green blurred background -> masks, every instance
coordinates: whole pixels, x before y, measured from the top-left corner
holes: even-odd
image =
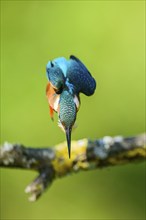
[[[45,94],[45,89],[47,82],[45,69],[48,60],[61,56],[68,57],[73,54],[83,61],[97,81],[96,93],[91,97],[81,96],[82,103],[77,120],[78,128],[74,131],[72,138],[77,140],[86,137],[94,139],[107,135],[119,135],[130,136],[144,132],[144,57],[145,26],[144,13],[144,1],[1,1],[1,99],[1,144],[5,141],[22,143],[28,146],[38,147],[43,146],[52,146],[65,140],[64,134],[57,126],[57,115],[54,123],[50,120],[48,106]],[[15,219],[13,220],[30,219],[81,219],[140,220],[145,219],[145,163],[115,167],[87,172],[83,172],[56,180],[48,191],[35,203],[28,202],[24,190],[26,186],[36,175],[34,171],[29,171],[1,169],[1,208],[1,220]]]

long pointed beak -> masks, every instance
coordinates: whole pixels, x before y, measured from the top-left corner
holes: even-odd
[[[71,130],[73,129],[69,128],[68,128],[64,131],[66,132],[66,136],[68,148],[68,153],[70,159],[71,153]]]

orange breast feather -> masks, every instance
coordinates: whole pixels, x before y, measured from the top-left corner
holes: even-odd
[[[47,84],[46,90],[46,94],[48,99],[50,110],[50,116],[53,120],[53,114],[54,110],[56,112],[58,112],[59,108],[59,102],[60,96],[58,93],[57,95],[53,87],[50,82]]]

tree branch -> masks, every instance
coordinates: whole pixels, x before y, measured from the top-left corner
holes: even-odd
[[[136,161],[144,161],[146,158],[146,134],[142,134],[137,136],[125,138],[121,136],[111,137],[107,136],[97,140],[93,141],[87,139],[83,139],[78,141],[72,141],[72,146],[71,159],[68,158],[68,154],[67,149],[66,142],[60,144],[54,147],[42,148],[34,148],[26,147],[20,144],[4,143],[0,150],[0,167],[7,168],[19,168],[38,171],[39,173],[38,177],[30,184],[26,187],[25,192],[30,194],[29,201],[35,201],[44,191],[52,182],[56,177],[61,177],[66,175],[72,172],[76,172],[80,170],[88,170],[111,166],[116,165],[130,163]]]

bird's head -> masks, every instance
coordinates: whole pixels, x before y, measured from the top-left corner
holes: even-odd
[[[76,119],[77,109],[76,105],[74,101],[74,97],[66,90],[65,90],[61,93],[60,97],[59,108],[58,115],[59,113],[59,121],[60,125],[58,126],[62,127],[66,134],[67,143],[68,147],[68,151],[69,157],[70,159],[71,143],[71,136],[72,128],[74,124]]]

